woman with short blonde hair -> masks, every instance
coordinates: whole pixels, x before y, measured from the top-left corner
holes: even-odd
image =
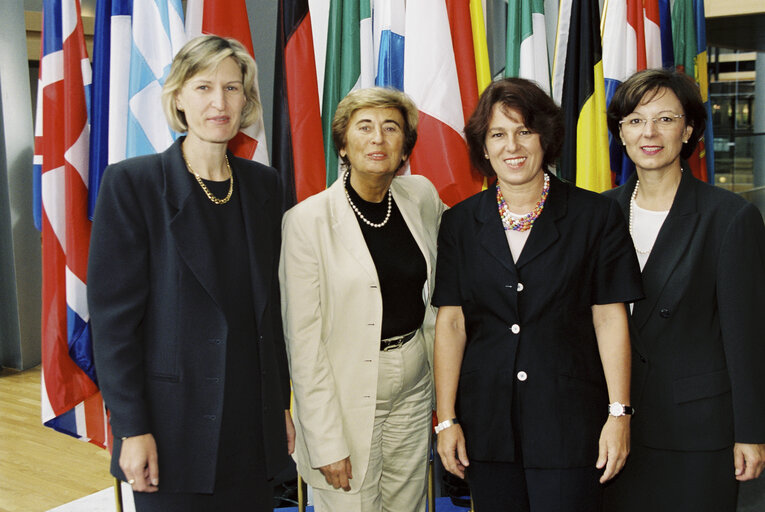
[[[280,242],[281,190],[275,169],[235,156],[226,149],[229,141],[259,114],[260,106],[254,86],[255,64],[239,42],[215,36],[201,36],[186,44],[174,59],[162,99],[170,125],[185,134],[163,153],[124,160],[106,168],[99,196],[92,233],[88,274],[88,302],[91,315],[96,368],[114,436],[111,473],[131,485],[137,512],[272,510],[273,495],[268,481],[288,465],[294,432],[289,414],[289,380],[280,318],[277,266]]]

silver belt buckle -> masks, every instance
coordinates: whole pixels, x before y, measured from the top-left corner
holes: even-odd
[[[381,350],[384,352],[400,348],[403,344],[403,340],[407,337],[403,336],[394,342],[390,344],[385,346],[386,347]]]

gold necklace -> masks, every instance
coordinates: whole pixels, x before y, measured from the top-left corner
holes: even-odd
[[[226,154],[224,154],[225,161],[229,174],[230,183],[227,195],[221,199],[212,194],[200,176],[191,166],[188,161],[184,152],[182,150],[182,155],[188,169],[194,176],[206,195],[214,204],[221,205],[227,203],[230,199],[232,195],[234,183],[233,174]]]

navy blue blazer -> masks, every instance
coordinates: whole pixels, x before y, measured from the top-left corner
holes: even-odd
[[[213,492],[224,388],[227,321],[221,308],[223,291],[215,280],[212,251],[205,233],[222,226],[206,226],[198,202],[188,200],[199,186],[188,172],[181,153],[181,138],[163,153],[126,160],[106,168],[98,199],[91,239],[88,273],[88,296],[98,380],[108,411],[115,441],[112,459],[112,474],[124,480],[118,464],[122,438],[151,432],[157,441],[162,488],[169,491]],[[240,196],[249,252],[253,294],[261,373],[252,375],[254,390],[260,390],[267,474],[271,477],[287,465],[284,409],[289,408],[289,379],[281,323],[277,270],[280,245],[281,191],[275,169],[228,155]]]
[[[716,450],[731,446],[734,442],[765,443],[765,324],[762,320],[765,303],[765,228],[760,212],[740,196],[702,182],[685,171],[668,215],[662,226],[642,273],[646,300],[635,304],[630,320],[633,351],[632,396],[637,412],[632,421],[632,441],[653,448],[676,450]],[[625,218],[629,218],[629,203],[637,178],[634,174],[625,185],[605,193],[619,202]]]
[[[630,242],[627,226],[616,202],[550,176],[550,191],[543,212],[536,220],[518,261],[514,264],[498,211],[495,186],[471,197],[444,213],[439,234],[436,282],[433,304],[461,306],[465,317],[467,341],[461,369],[457,399],[457,413],[465,434],[469,458],[486,461],[515,461],[515,436],[519,436],[525,467],[557,468],[593,466],[597,458],[599,434],[607,417],[608,395],[592,319],[591,305],[634,301],[642,296],[638,263]],[[512,415],[511,410],[521,411],[514,426]]]

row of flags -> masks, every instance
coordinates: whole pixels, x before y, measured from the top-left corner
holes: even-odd
[[[92,68],[86,49],[79,0],[44,0],[41,54],[36,117],[34,172],[34,222],[42,234],[42,422],[47,426],[106,448],[110,443],[107,415],[98,387],[93,362],[87,301],[87,264],[92,214],[105,165],[130,157],[164,151],[178,135],[169,129],[160,106],[161,89],[173,58],[188,39],[204,33],[238,38],[252,54],[252,43],[245,1],[187,0],[185,18],[181,0],[97,0],[96,9]],[[236,155],[268,163],[268,153],[262,116],[256,124],[238,134],[231,146]]]
[[[340,99],[351,90],[373,84],[401,88],[414,99],[420,110],[420,135],[409,163],[408,172],[425,175],[435,184],[445,202],[451,205],[480,190],[484,182],[469,166],[462,131],[481,91],[497,76],[518,76],[534,80],[564,108],[566,134],[558,174],[582,187],[600,192],[624,182],[634,169],[618,141],[611,141],[604,113],[616,87],[634,72],[651,67],[679,68],[695,78],[708,105],[703,0],[675,0],[670,10],[670,0],[606,0],[601,17],[597,0],[384,0],[302,0],[280,3],[277,49],[277,89],[275,101],[274,164],[294,187],[287,191],[288,206],[322,190],[337,178],[338,164],[330,134],[331,118]],[[712,181],[712,160],[702,141],[690,164],[695,176]],[[324,142],[321,152],[316,145],[320,138]],[[711,115],[706,136],[711,137]],[[544,12],[551,4],[556,10],[551,13]]]
[[[604,110],[616,86],[634,72],[645,67],[678,67],[696,78],[708,102],[703,0],[658,0],[605,0],[602,17],[596,0],[279,0],[273,106],[272,165],[283,174],[285,208],[328,187],[338,177],[338,160],[332,144],[330,122],[338,102],[352,89],[376,85],[400,88],[410,95],[419,109],[419,136],[405,172],[427,175],[450,206],[485,187],[485,181],[470,165],[462,130],[484,88],[497,76],[519,76],[535,80],[565,111],[566,135],[558,174],[584,188],[601,191],[623,182],[631,170],[619,144],[609,146]],[[128,157],[163,151],[178,136],[169,129],[160,108],[160,92],[174,55],[188,39],[202,33],[234,37],[253,50],[245,0],[187,0],[185,14],[181,0],[97,0],[92,70],[85,48],[79,0],[44,0],[42,45],[35,140],[35,221],[43,236],[43,423],[56,429],[106,447],[109,443],[108,425],[93,366],[86,296],[86,273],[90,222],[104,166]],[[239,134],[230,145],[237,155],[269,164],[263,120]],[[711,158],[702,151],[691,165],[695,174],[712,179]]]
[[[607,101],[609,102],[619,84],[637,71],[653,68],[679,69],[692,77],[699,86],[701,95],[707,109],[707,123],[705,135],[689,162],[695,176],[705,181],[714,182],[714,166],[713,145],[704,142],[713,139],[711,107],[708,90],[707,51],[703,0],[605,0],[602,18],[602,29],[603,59]],[[610,140],[610,163],[616,184],[622,184],[634,171],[634,166],[624,152],[619,141]]]

